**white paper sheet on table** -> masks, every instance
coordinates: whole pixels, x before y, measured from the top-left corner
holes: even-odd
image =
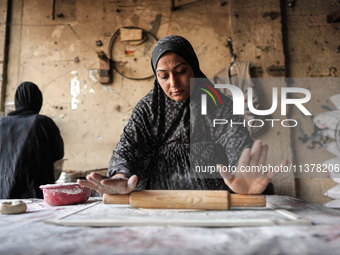
[[[191,210],[143,209],[133,208],[128,205],[122,205],[104,204],[101,202],[96,202],[77,211],[58,217],[47,220],[45,223],[68,226],[87,226],[91,227],[128,226],[176,226],[199,227],[232,227],[255,226],[286,225],[311,225],[310,221],[286,210],[278,209],[271,209],[269,205],[262,208],[232,208],[226,211],[196,210]]]

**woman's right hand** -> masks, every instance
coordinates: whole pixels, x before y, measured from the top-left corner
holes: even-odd
[[[86,176],[86,180],[82,180],[80,179],[76,182],[80,185],[95,190],[99,193],[104,194],[127,194],[132,192],[136,188],[138,177],[134,175],[128,178],[123,174],[117,174],[111,177],[104,176],[94,172]]]

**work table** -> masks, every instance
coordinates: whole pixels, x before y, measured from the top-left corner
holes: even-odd
[[[225,227],[197,227],[163,226],[94,227],[74,226],[64,226],[53,224],[47,224],[46,221],[81,210],[86,209],[92,203],[103,205],[100,197],[91,198],[87,203],[75,205],[61,206],[48,206],[43,199],[31,199],[23,200],[27,205],[27,213],[15,215],[6,215],[0,214],[0,254],[120,254],[338,254],[340,249],[340,211],[309,203],[288,196],[267,196],[267,202],[276,208],[287,210],[311,222],[310,225],[288,225]],[[1,203],[8,200],[0,200]]]

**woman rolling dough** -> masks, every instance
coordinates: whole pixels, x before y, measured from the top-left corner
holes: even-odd
[[[198,59],[191,44],[183,37],[172,35],[160,39],[155,45],[151,54],[151,64],[155,77],[153,89],[143,98],[139,102],[134,109],[122,137],[114,151],[109,164],[108,177],[93,173],[87,176],[87,180],[78,180],[79,184],[96,190],[100,193],[113,194],[126,194],[136,190],[150,189],[175,190],[228,190],[236,193],[247,194],[259,194],[265,190],[272,176],[252,176],[252,178],[245,178],[239,170],[243,166],[263,165],[266,161],[268,146],[259,141],[253,142],[246,128],[241,125],[231,127],[226,125],[216,133],[210,135],[213,139],[204,140],[204,136],[192,136],[192,132],[207,134],[205,126],[189,117],[195,106],[191,96],[197,90],[194,84],[190,90],[190,78],[207,78],[200,69]],[[201,151],[212,152],[214,147],[218,147],[221,154],[215,157],[219,160],[216,164],[228,164],[234,166],[238,170],[234,173],[223,172],[216,178],[202,178],[190,168],[190,164],[199,160]],[[235,122],[243,120],[238,116],[232,116],[232,101],[218,91],[223,106],[218,111],[232,117]],[[280,163],[286,165],[287,161]]]

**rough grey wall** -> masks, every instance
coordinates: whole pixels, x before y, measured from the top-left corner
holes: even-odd
[[[182,7],[172,13],[169,1],[82,1],[78,0],[68,1],[57,0],[53,10],[53,1],[33,1],[13,0],[9,72],[9,78],[7,86],[6,101],[13,101],[14,93],[19,83],[25,80],[34,81],[42,90],[44,97],[42,113],[51,116],[59,127],[65,142],[65,169],[81,171],[107,167],[109,159],[132,109],[139,99],[153,87],[153,79],[138,81],[126,79],[114,72],[112,85],[104,86],[95,80],[99,78],[95,72],[99,67],[99,59],[95,51],[101,48],[107,55],[109,41],[113,33],[122,26],[138,26],[148,31],[152,28],[158,38],[174,32],[187,37],[192,43],[201,61],[201,66],[208,76],[212,75],[231,59],[228,50],[224,45],[229,35],[228,24],[229,5],[221,6],[220,1],[202,1],[190,4],[180,3]],[[149,59],[140,57],[134,69],[141,74],[152,74]],[[78,100],[75,109],[71,110],[71,96],[70,83],[79,85],[80,94],[73,99]],[[122,66],[132,59],[125,58],[121,48],[114,51],[114,57]],[[99,47],[95,45],[97,40],[101,40],[103,45]]]
[[[289,77],[300,78],[339,78],[340,62],[340,23],[327,23],[327,16],[340,9],[340,2],[335,0],[326,1],[316,0],[295,0],[293,6],[288,6],[287,2],[283,5],[285,14],[286,32],[286,48],[287,68]],[[315,135],[314,125],[310,118],[304,118],[300,129],[294,129],[292,136],[292,145],[296,165],[302,165],[312,161],[321,163],[335,156],[327,151],[322,145],[331,141],[319,135]],[[297,188],[297,196],[305,200],[323,204],[331,199],[324,197],[324,193],[335,184],[331,179],[327,178],[296,178]],[[340,93],[339,84],[334,86],[329,86],[324,83],[320,83],[319,86],[314,86],[310,89],[309,84],[305,84],[306,88],[309,87],[314,98],[308,106],[312,111],[314,116],[330,109],[335,109],[329,98],[332,95]],[[302,119],[298,111],[294,110],[290,113],[292,117]]]
[[[0,2],[0,56],[0,117],[4,115],[4,104],[3,104],[5,96],[6,74],[7,70],[8,48],[7,50],[8,44],[8,42],[6,42],[6,38],[8,38],[8,36],[9,30],[7,25],[8,11],[8,2],[9,1],[5,0]]]

